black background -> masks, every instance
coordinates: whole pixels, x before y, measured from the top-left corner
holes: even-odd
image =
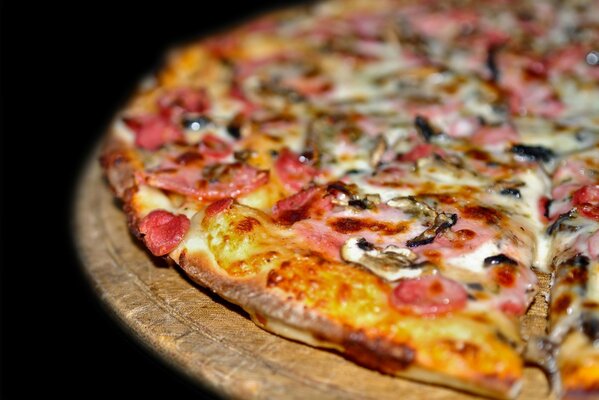
[[[104,0],[100,2],[54,2],[6,1],[0,3],[0,38],[1,108],[0,121],[1,177],[1,277],[1,395],[3,399],[58,396],[62,398],[97,396],[149,398],[192,396],[196,399],[213,397],[170,370],[131,339],[104,311],[82,277],[70,234],[72,191],[81,166],[111,117],[141,77],[158,64],[165,49],[172,45],[225,26],[273,7],[301,1],[256,0],[237,3],[170,0],[166,2]]]

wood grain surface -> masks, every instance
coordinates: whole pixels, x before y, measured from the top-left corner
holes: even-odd
[[[317,349],[273,335],[255,326],[243,311],[187,279],[178,267],[167,265],[163,260],[154,258],[129,234],[125,218],[102,176],[95,153],[81,176],[75,200],[75,235],[82,266],[98,295],[129,332],[170,365],[196,382],[230,398],[249,399],[426,399],[430,400],[473,399],[477,396],[384,375],[359,366],[330,351]],[[525,384],[519,400],[547,399],[552,398],[545,376],[537,368],[525,368]],[[543,333],[547,305],[539,295],[523,324],[529,333]]]

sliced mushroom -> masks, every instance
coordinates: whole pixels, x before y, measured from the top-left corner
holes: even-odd
[[[442,132],[434,128],[426,117],[419,115],[417,115],[414,120],[414,124],[418,132],[426,142],[430,142],[433,138],[442,134]]]
[[[357,193],[352,193],[348,192],[337,196],[332,199],[332,203],[338,205],[346,207],[350,207],[354,210],[359,210],[374,209],[381,201],[380,194],[371,194],[369,193],[364,195]]]
[[[427,229],[417,236],[407,241],[406,244],[410,248],[428,244],[433,242],[437,235],[441,233],[443,230],[447,229],[456,224],[457,220],[457,214],[447,214],[442,212],[437,214],[434,221],[433,226]]]
[[[385,203],[389,206],[400,209],[406,213],[412,215],[416,217],[424,217],[429,218],[432,222],[436,217],[437,213],[434,209],[424,202],[418,201],[412,196],[405,197],[397,197],[390,200]]]
[[[417,259],[417,255],[408,249],[390,245],[382,250],[378,249],[372,244],[368,242],[363,238],[351,238],[343,244],[341,251],[342,258],[346,261],[358,264],[368,269],[380,277],[389,281],[394,281],[401,278],[413,278],[419,276],[422,272],[425,264],[421,263],[413,263]]]
[[[490,188],[491,191],[494,191],[504,196],[507,196],[519,199],[522,197],[520,190],[521,187],[525,186],[524,182],[520,181],[500,181],[493,184]]]
[[[376,140],[376,142],[371,152],[370,156],[370,160],[369,162],[370,166],[374,168],[378,166],[388,146],[386,141],[383,135],[379,135]]]

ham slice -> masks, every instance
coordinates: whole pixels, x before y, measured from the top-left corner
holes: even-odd
[[[467,292],[461,284],[453,280],[444,277],[440,275],[430,275],[412,279],[402,279],[394,289],[390,297],[390,303],[398,310],[402,312],[432,317],[446,314],[463,309],[467,303]]]
[[[146,183],[151,186],[170,191],[195,198],[201,201],[213,201],[229,197],[235,197],[252,192],[269,181],[268,171],[259,170],[246,164],[240,163],[232,164],[221,164],[209,165],[203,168],[199,168],[195,165],[148,172],[144,176]]]
[[[164,210],[154,210],[141,220],[138,227],[140,233],[144,235],[143,239],[149,250],[156,256],[162,256],[168,254],[178,246],[189,229],[190,225],[190,220],[184,215],[176,215]]]
[[[166,144],[183,140],[183,134],[181,130],[167,119],[160,115],[148,114],[124,119],[125,124],[134,132],[135,138],[135,145],[146,150],[157,150]]]
[[[299,155],[286,148],[281,151],[275,164],[275,170],[279,178],[288,191],[295,192],[301,189],[306,185],[318,174],[318,170],[312,166],[306,163],[301,161]]]

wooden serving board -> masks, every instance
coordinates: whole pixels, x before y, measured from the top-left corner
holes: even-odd
[[[333,352],[314,348],[269,333],[254,325],[244,311],[188,280],[178,268],[167,266],[163,260],[153,258],[128,231],[125,218],[102,176],[97,160],[97,154],[93,155],[82,174],[76,196],[75,207],[75,235],[84,270],[100,298],[129,331],[159,357],[192,380],[227,397],[243,399],[355,399],[392,400],[425,399],[429,400],[474,399],[475,396],[440,387],[417,383],[381,374],[359,366]],[[539,369],[527,368],[525,374],[525,384],[519,400],[547,399],[552,398],[546,379]],[[546,306],[540,296],[524,323],[526,328],[538,332],[544,329]]]

